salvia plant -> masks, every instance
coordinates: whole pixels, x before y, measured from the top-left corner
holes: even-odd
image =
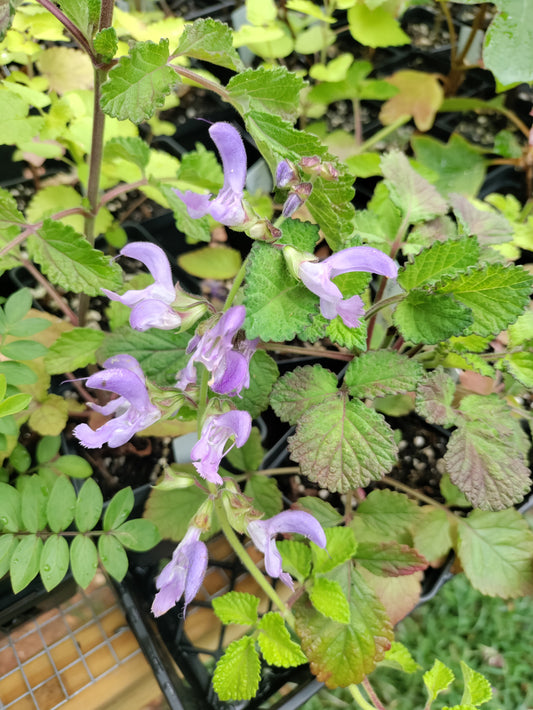
[[[2,145],[14,147],[13,159],[23,161],[34,191],[25,199],[8,188],[0,188],[0,267],[28,278],[0,306],[0,576],[9,572],[16,593],[38,576],[49,591],[59,584],[69,569],[82,587],[89,585],[99,564],[118,581],[128,572],[127,550],[148,551],[164,536],[177,544],[156,580],[151,612],[159,617],[178,605],[185,615],[207,575],[209,538],[221,531],[271,607],[259,613],[260,597],[235,590],[214,599],[213,611],[224,624],[239,624],[243,634],[229,645],[215,667],[212,685],[221,700],[247,700],[257,695],[262,663],[285,668],[305,664],[330,688],[347,687],[362,709],[383,709],[367,677],[382,662],[412,673],[417,667],[406,649],[394,642],[393,625],[418,604],[423,571],[454,557],[453,568],[484,594],[512,598],[533,592],[533,533],[519,508],[530,492],[528,389],[533,385],[533,318],[529,306],[533,278],[526,256],[533,243],[530,207],[508,194],[476,199],[489,164],[506,163],[524,171],[526,189],[531,190],[533,141],[529,126],[505,104],[506,88],[533,79],[533,44],[528,23],[519,20],[528,0],[475,5],[471,29],[461,41],[449,3],[435,2],[452,47],[448,74],[373,66],[374,51],[411,42],[401,23],[402,3],[348,0],[271,2],[247,0],[246,21],[235,30],[209,17],[191,22],[155,11],[138,14],[108,0],[0,0]],[[140,432],[155,436],[197,432],[188,463],[166,464],[141,518],[128,519],[135,505],[132,490],[125,487],[105,503],[89,464],[91,451],[107,445],[111,455]],[[154,242],[129,241],[113,204],[133,192],[173,212],[178,229],[195,248],[179,258],[182,268],[205,281],[201,296],[175,281],[166,252]],[[199,87],[233,109],[235,118],[204,127],[219,156],[201,144],[180,159],[158,148],[157,137],[176,131],[165,112]],[[422,490],[394,477],[406,415],[435,428],[447,438],[438,492]],[[426,134],[441,111],[496,115],[500,129],[481,149],[454,133],[446,144]],[[502,92],[495,100],[471,98],[460,94],[480,28],[487,29],[479,61],[492,71]],[[269,407],[286,429],[286,459],[265,468],[260,422]],[[489,682],[463,662],[464,690],[460,708],[475,708],[491,699]],[[245,136],[251,139],[269,170],[272,185],[259,194],[251,186]],[[455,678],[441,661],[424,675],[429,708]],[[322,118],[339,101],[350,106],[351,124],[331,133]],[[353,207],[354,178],[375,178],[365,209]],[[308,494],[288,500],[282,482],[295,475]],[[78,450],[64,452],[61,436],[70,420]],[[366,134],[365,111],[373,109],[379,129]],[[133,260],[143,268],[130,279],[121,268]],[[99,326],[92,299],[103,303],[105,328]],[[223,232],[238,249],[212,237]],[[31,306],[40,291],[43,313]],[[57,172],[50,180],[46,169],[52,159]]]

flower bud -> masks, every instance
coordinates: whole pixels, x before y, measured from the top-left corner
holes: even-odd
[[[321,165],[321,161],[320,157],[315,155],[310,157],[304,157],[299,161],[299,165],[303,172],[307,174],[316,175],[320,174]]]
[[[298,173],[293,163],[287,160],[283,160],[278,165],[276,171],[276,186],[282,188],[289,187],[297,183],[299,179]]]
[[[294,214],[304,203],[312,192],[312,183],[300,183],[300,184],[292,188],[290,193],[284,205],[282,213],[284,217],[288,218]]]
[[[288,268],[290,272],[295,278],[300,279],[299,272],[300,265],[304,262],[311,261],[317,261],[313,254],[302,252],[291,246],[285,246],[283,249],[283,254]]]

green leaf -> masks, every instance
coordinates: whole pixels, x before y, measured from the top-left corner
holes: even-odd
[[[28,116],[29,104],[23,99],[5,87],[0,90],[0,100],[3,111],[2,131],[0,135],[0,144],[7,145],[17,145],[32,142],[34,138],[38,135],[44,124],[44,118],[36,116]]]
[[[58,4],[67,17],[78,27],[85,36],[87,36],[89,31],[90,15],[90,8],[91,2],[80,2],[80,0],[59,0]]]
[[[21,515],[24,528],[30,532],[35,533],[45,528],[47,523],[46,510],[47,506],[48,492],[41,478],[36,475],[24,477],[21,493]]]
[[[75,516],[75,521],[77,529],[81,532],[85,532],[93,529],[101,516],[103,504],[103,498],[102,493],[98,485],[93,479],[89,478],[84,483],[79,493],[76,501]]]
[[[230,624],[253,625],[257,623],[258,615],[259,598],[252,594],[233,591],[231,591],[221,596],[217,597],[212,600],[213,610],[223,624]]]
[[[391,198],[396,206],[401,210],[405,218],[410,224],[414,224],[435,218],[440,215],[444,215],[448,210],[448,205],[435,188],[412,168],[406,156],[396,149],[383,156],[381,160],[381,167]]]
[[[173,212],[177,229],[181,232],[186,235],[188,241],[193,243],[198,242],[210,242],[211,238],[209,220],[207,216],[198,219],[194,219],[189,216],[185,203],[176,194],[170,186],[162,184],[160,188],[168,203]]]
[[[3,345],[1,349],[4,356],[13,360],[31,360],[43,356],[47,353],[48,348],[40,343],[28,340],[17,340]]]
[[[206,492],[195,486],[171,490],[164,490],[152,489],[145,508],[144,517],[154,522],[163,538],[178,542],[183,538],[189,526],[190,521],[206,498]]]
[[[271,517],[282,511],[283,508],[281,492],[278,487],[276,480],[265,475],[256,474],[251,476],[247,482],[244,491],[245,495],[250,497],[253,501],[254,508],[264,513],[267,518]]]
[[[238,640],[232,642],[218,662],[212,680],[213,686],[218,696],[221,701],[240,700],[247,700],[255,697],[259,685],[260,675],[260,660],[253,638],[246,636]]]
[[[228,453],[227,458],[234,467],[242,471],[255,471],[259,469],[264,455],[264,450],[261,443],[261,435],[257,427],[252,427],[250,435],[243,447],[239,448],[234,448]],[[263,475],[258,477],[265,478]]]
[[[342,568],[343,578],[338,579],[350,604],[350,624],[343,624],[332,620],[313,608],[309,603],[306,594],[302,595],[293,606],[297,632],[301,639],[302,648],[309,660],[313,674],[330,688],[358,684],[372,671],[388,649],[393,636],[392,629],[383,607],[373,592],[358,572],[348,563]]]
[[[74,578],[78,585],[84,589],[89,585],[97,571],[98,563],[98,556],[96,547],[91,538],[84,535],[77,535],[74,539],[70,547],[70,562],[72,571]]]
[[[286,374],[276,382],[273,388],[270,403],[275,412],[280,419],[293,425],[297,423],[305,413],[317,405],[337,394],[337,378],[335,374],[319,365],[296,367],[293,371]]]
[[[282,253],[274,249],[269,245],[256,242],[252,248],[247,267],[244,305],[246,306],[245,330],[249,340],[259,337],[264,341],[277,341],[292,340],[296,334],[305,329],[310,324],[309,315],[318,303],[317,297],[306,289],[304,285],[290,274]]]
[[[4,312],[7,326],[14,325],[23,319],[32,306],[32,294],[28,288],[23,288],[10,295],[4,305]]]
[[[50,591],[62,581],[68,571],[69,563],[69,547],[65,538],[60,535],[52,535],[46,539],[43,547],[40,560],[40,573],[41,579],[46,590]]]
[[[100,295],[102,287],[112,290],[120,289],[121,282],[121,268],[100,251],[92,248],[87,241],[70,226],[50,219],[45,219],[41,228],[27,240],[28,250],[32,259],[38,263],[47,277],[55,284],[69,291],[83,292],[90,296]]]
[[[51,325],[50,321],[43,318],[25,318],[25,319],[9,326],[7,332],[10,335],[17,337],[26,337],[31,336],[44,330]]]
[[[46,513],[50,529],[56,533],[67,529],[73,521],[76,507],[76,494],[73,486],[69,479],[64,476],[59,476],[56,481],[50,493],[47,503]]]
[[[439,693],[446,691],[455,678],[453,672],[439,660],[436,659],[432,668],[423,675],[423,678],[428,694],[430,704],[435,700]]]
[[[396,88],[397,92],[382,106],[379,115],[379,119],[384,125],[389,126],[400,120],[412,117],[417,129],[422,132],[430,130],[433,126],[436,114],[444,98],[444,92],[437,74],[407,69],[402,69],[387,77],[387,81],[391,86]]]
[[[390,471],[396,461],[397,450],[392,431],[382,416],[359,401],[347,401],[347,396],[343,395],[312,408],[300,419],[295,435],[289,438],[288,445],[292,458],[299,463],[303,474],[313,481],[333,492],[338,491],[342,493],[358,487],[363,487],[373,480],[378,480]]]
[[[32,411],[30,415],[29,422],[30,427],[36,431],[39,435],[56,435],[62,432],[66,425],[68,418],[69,410],[69,406],[65,398],[59,395],[50,393],[40,402],[40,406]]]
[[[380,543],[368,542],[358,542],[356,561],[372,573],[378,576],[394,577],[411,574],[417,571],[426,569],[428,565],[424,557],[411,547],[392,541],[384,541]]]
[[[51,374],[61,374],[67,372],[72,372],[77,369],[96,363],[96,351],[104,339],[104,333],[90,328],[74,328],[73,330],[63,333],[52,343],[46,355],[45,361],[47,372]]]
[[[451,482],[449,474],[445,473],[442,477],[439,484],[440,491],[447,505],[459,507],[470,508],[471,505],[459,488]]]
[[[9,362],[0,362],[0,374],[5,374],[8,384],[15,385],[22,385],[35,384],[37,381],[37,374],[29,367],[21,363],[8,361]]]
[[[437,562],[448,554],[452,546],[451,529],[450,521],[445,511],[431,506],[424,506],[419,509],[421,513],[414,528],[414,546],[419,553],[431,564]]]
[[[264,350],[257,350],[254,354],[250,362],[249,368],[250,380],[250,387],[241,391],[241,397],[235,404],[239,409],[248,411],[253,418],[257,417],[268,407],[270,394],[274,383],[276,382],[279,376],[279,371],[276,362]]]
[[[148,144],[142,138],[135,136],[116,136],[105,143],[104,152],[104,160],[122,159],[135,164],[144,173],[145,169],[148,165],[150,160],[150,149]]]
[[[88,461],[80,456],[68,454],[57,458],[51,465],[54,470],[71,478],[87,478],[91,476],[93,472],[92,468]]]
[[[417,523],[420,511],[416,504],[404,495],[393,491],[385,490],[374,490],[360,503],[350,525],[355,532],[356,539],[360,540],[375,539],[379,541],[384,540],[398,540],[410,532],[411,527]]]
[[[263,66],[256,69],[248,69],[232,77],[227,86],[231,99],[239,105],[238,110],[245,116],[250,110],[263,111],[279,116],[288,121],[295,121],[299,113],[299,95],[305,84],[299,76],[283,67],[268,69]]]
[[[96,54],[101,56],[104,62],[110,62],[114,57],[118,48],[118,40],[116,30],[112,27],[107,27],[97,33],[93,40],[93,47]]]
[[[31,456],[25,447],[21,444],[17,443],[14,448],[9,457],[9,461],[17,473],[25,473],[29,468],[31,464]]]
[[[457,551],[464,571],[472,586],[483,594],[508,598],[533,594],[533,534],[524,518],[514,508],[502,511],[492,512],[474,510],[467,518],[458,518],[458,542]]]
[[[28,394],[16,394],[8,397],[0,403],[0,417],[10,416],[26,409],[32,400],[32,395]]]
[[[409,37],[401,28],[399,23],[385,7],[376,7],[372,9],[362,3],[358,3],[348,9],[348,19],[350,32],[354,38],[364,46],[371,47],[383,47],[405,45],[411,41]]]
[[[415,391],[417,385],[423,373],[423,368],[419,363],[395,352],[382,350],[364,353],[350,362],[344,380],[352,396],[362,398],[371,398],[388,395]]]
[[[130,55],[121,57],[116,65],[109,72],[107,81],[103,84],[101,94],[101,107],[107,115],[123,120],[129,119],[134,123],[140,123],[154,115],[156,109],[163,106],[165,98],[171,91],[177,80],[176,72],[167,63],[169,59],[168,39],[161,39],[158,45],[150,41],[136,44],[132,49]]]
[[[241,265],[241,257],[239,252],[235,249],[223,246],[209,246],[185,253],[178,257],[178,264],[188,273],[199,278],[205,279],[228,280],[234,278],[239,270]]]
[[[485,176],[486,168],[486,160],[478,149],[474,147],[465,139],[457,133],[453,133],[448,143],[444,144],[429,136],[414,136],[411,141],[417,162],[437,174],[438,178],[434,181],[434,185],[438,192],[446,196],[450,193],[459,193],[473,197],[477,195]]]
[[[318,226],[309,222],[304,222],[294,219],[287,219],[282,226],[282,235],[277,243],[292,246],[299,251],[313,253],[316,245],[320,237]]]
[[[266,662],[271,665],[286,668],[295,667],[307,662],[307,658],[302,651],[299,645],[293,641],[283,619],[279,613],[275,612],[267,612],[261,619],[257,627],[259,630],[258,643]]]
[[[326,333],[327,337],[333,342],[342,347],[345,347],[352,351],[365,351],[367,347],[367,326],[366,321],[362,321],[358,328],[351,328],[345,325],[340,317],[340,315],[327,322]]]
[[[134,497],[132,489],[129,486],[117,492],[110,501],[104,515],[103,524],[104,531],[110,531],[116,529],[127,519],[133,508],[134,504]]]
[[[26,587],[36,576],[39,572],[40,559],[43,546],[42,540],[34,534],[30,534],[23,537],[14,551],[11,558],[10,569],[11,583],[13,591],[16,594]]]
[[[416,411],[429,422],[449,428],[455,424],[457,419],[457,415],[455,410],[452,405],[455,391],[455,382],[441,367],[435,370],[426,374],[418,386],[416,398]]]
[[[6,483],[0,482],[0,532],[18,532],[21,528],[21,497],[19,492],[12,486]]]
[[[297,505],[313,515],[323,528],[327,528],[339,525],[343,520],[342,515],[329,503],[317,497],[309,496],[303,496],[305,497],[298,498]]]
[[[161,536],[156,525],[151,520],[141,519],[133,519],[125,522],[114,530],[114,534],[123,546],[134,551],[141,552],[151,549],[161,540]]]
[[[457,240],[449,240],[445,242],[437,242],[428,249],[424,250],[414,258],[414,261],[405,265],[398,274],[398,282],[407,292],[423,285],[432,285],[449,276],[455,276],[458,272],[463,271],[477,263],[480,252],[479,246],[475,237],[469,237]]]
[[[160,386],[175,386],[177,372],[187,364],[188,356],[185,351],[192,334],[186,332],[178,334],[156,329],[151,329],[144,332],[133,331],[128,325],[108,335],[98,353],[99,359],[104,360],[115,355],[126,352],[137,359],[148,379],[153,380]]]
[[[502,85],[506,85],[525,82],[530,83],[533,79],[533,34],[530,21],[530,15],[531,7],[528,0],[506,0],[497,4],[500,11],[493,20],[486,33],[483,54],[484,65],[490,70]]]
[[[197,20],[191,24],[186,24],[178,45],[173,55],[185,55],[189,57],[205,61],[237,71],[241,71],[245,68],[239,56],[233,46],[232,31],[228,26],[211,18]]]
[[[12,0],[3,0],[0,4],[0,41],[3,40],[7,32],[11,26],[12,20],[15,11],[16,3]]]
[[[528,352],[520,352],[518,353],[513,353],[506,356],[503,361],[503,365],[508,372],[522,384],[529,388],[533,388],[533,354]]]
[[[98,552],[102,564],[109,575],[119,582],[125,577],[128,569],[128,558],[125,549],[119,540],[112,534],[102,535],[98,538]]]
[[[354,558],[358,546],[352,529],[348,527],[336,527],[329,528],[325,531],[327,543],[324,549],[314,546],[311,548],[313,563],[313,572],[315,575],[329,572],[345,562]]]
[[[385,654],[385,659],[381,665],[398,669],[410,674],[415,672],[420,669],[419,665],[413,658],[410,652],[401,642],[393,641],[389,650]]]
[[[2,533],[0,536],[0,578],[1,578],[8,573],[10,566],[12,556],[19,542],[19,540],[12,534]]]
[[[465,685],[463,695],[461,700],[461,704],[468,705],[468,704],[476,706],[483,704],[491,699],[493,694],[490,683],[482,674],[475,671],[471,668],[461,659],[460,663]]]
[[[309,597],[311,602],[317,611],[334,621],[346,624],[350,623],[350,607],[348,602],[339,583],[324,577],[318,577],[313,579],[313,584],[309,592]]]
[[[470,328],[470,332],[485,336],[498,334],[517,319],[524,311],[529,302],[533,282],[533,278],[525,269],[513,265],[491,264],[486,267],[474,270],[466,274],[462,274],[440,287],[439,292],[443,294],[453,293],[454,297],[472,311],[474,321]]]
[[[435,344],[461,334],[474,322],[470,309],[455,301],[451,296],[444,293],[430,293],[420,290],[413,290],[398,305],[393,315],[393,321],[396,326],[406,341],[414,343]]]

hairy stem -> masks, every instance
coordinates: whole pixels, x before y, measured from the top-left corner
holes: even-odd
[[[348,688],[353,698],[362,710],[379,710],[376,706],[370,703],[365,699],[363,695],[359,689],[357,685],[350,685]]]
[[[55,16],[76,41],[82,50],[86,52],[89,56],[93,65],[97,65],[97,60],[87,39],[76,25],[50,0],[37,0],[37,2],[50,12],[54,16]]]
[[[286,345],[282,343],[267,342],[269,343],[259,343],[258,348],[279,353],[322,357],[335,360],[347,361],[351,361],[354,357],[351,353],[342,353],[318,347],[308,347]]]
[[[230,291],[227,297],[223,308],[223,312],[226,312],[230,308],[241,285],[244,280],[245,276],[248,256],[243,262],[235,278]]]
[[[123,183],[114,187],[103,194],[98,204],[99,209],[120,195],[137,189],[144,186],[148,185],[148,179],[144,178],[132,183]]]
[[[170,65],[173,70],[178,74],[184,77],[221,96],[223,100],[231,104],[233,103],[229,92],[224,87],[189,69],[181,66],[174,65]],[[174,55],[169,58],[169,61],[174,58],[179,55]]]
[[[52,285],[40,272],[31,261],[22,258],[21,263],[35,279],[39,283],[44,287],[47,292],[58,306],[63,313],[67,316],[72,325],[77,326],[79,325],[78,317],[76,315]]]
[[[387,710],[383,704],[378,697],[371,684],[367,677],[361,682],[366,691],[371,701],[378,710]]]

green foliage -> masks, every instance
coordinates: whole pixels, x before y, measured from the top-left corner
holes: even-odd
[[[337,394],[337,378],[333,373],[319,365],[298,367],[278,380],[273,388],[270,403],[276,414],[283,421],[287,421],[292,425],[296,424],[308,410]]]
[[[103,332],[87,328],[74,328],[74,329],[61,334],[55,342],[51,345],[46,354],[45,360],[47,371],[51,374],[60,374],[66,372],[72,372],[77,369],[96,363],[96,351],[104,340]]]
[[[423,371],[421,365],[415,361],[402,356],[397,353],[388,351],[374,351],[362,354],[349,363],[344,380],[352,396],[362,398],[382,396],[415,391]]]
[[[212,680],[214,688],[220,700],[246,700],[254,697],[258,688],[260,677],[260,659],[253,640],[249,635],[232,642],[218,662]]]
[[[278,115],[286,121],[293,121],[297,118],[299,111],[299,95],[304,85],[302,79],[282,66],[272,70],[261,67],[255,70],[248,69],[232,77],[227,86],[230,96],[230,100],[238,105],[238,110],[245,116],[251,111],[265,112],[269,114]]]
[[[237,71],[244,69],[242,62],[232,43],[232,32],[227,25],[209,18],[195,20],[192,24],[186,24],[176,49],[173,53],[173,56],[185,55],[191,58],[202,60]]]
[[[252,625],[257,623],[258,619],[257,611],[259,603],[259,599],[252,594],[233,591],[213,599],[213,608],[216,614],[224,624],[231,624]]]
[[[486,34],[483,55],[485,66],[492,72],[501,85],[505,86],[517,83],[533,81],[533,36],[530,25],[527,20],[530,7],[527,0],[501,0],[496,3],[499,11],[492,22]]]
[[[293,641],[282,617],[277,612],[267,612],[261,619],[257,626],[259,631],[258,642],[261,652],[266,662],[272,665],[285,668],[295,667],[307,662],[307,658],[302,651],[299,645]]]

